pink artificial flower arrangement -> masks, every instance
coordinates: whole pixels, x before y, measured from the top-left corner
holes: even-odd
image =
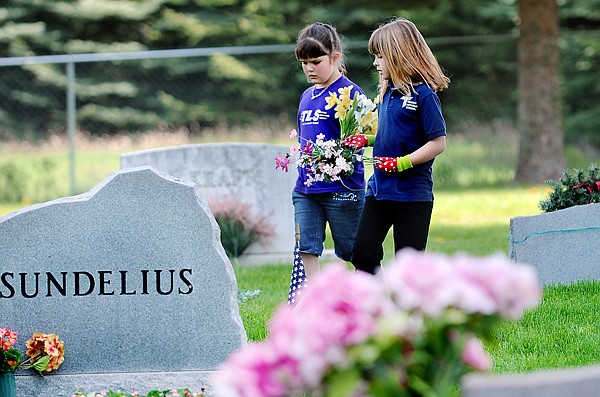
[[[309,286],[296,306],[281,305],[276,311],[270,324],[270,334],[265,341],[251,343],[235,352],[213,377],[214,393],[216,397],[276,397],[308,395],[328,395],[360,397],[373,396],[447,396],[465,373],[476,370],[483,371],[491,369],[492,362],[478,336],[490,336],[490,330],[500,321],[515,320],[540,303],[541,290],[535,271],[528,265],[516,264],[499,255],[482,258],[460,255],[448,257],[406,249],[399,252],[394,262],[383,269],[374,277],[365,273],[349,271],[344,264],[330,264]]]

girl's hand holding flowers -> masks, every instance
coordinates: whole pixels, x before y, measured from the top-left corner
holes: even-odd
[[[357,150],[362,148],[366,146],[372,146],[374,139],[374,135],[355,134],[350,136],[346,138],[342,141],[341,146],[344,147]]]

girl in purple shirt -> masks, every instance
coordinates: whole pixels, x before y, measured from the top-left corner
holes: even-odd
[[[311,182],[305,168],[298,166],[298,179],[292,195],[295,213],[295,221],[300,229],[300,250],[308,279],[319,272],[319,257],[322,255],[327,223],[333,239],[336,256],[349,262],[359,217],[364,201],[365,188],[364,167],[361,162],[356,162],[353,175],[340,181],[330,182]],[[301,62],[304,73],[313,85],[304,91],[300,98],[298,113],[298,129],[299,141],[301,145],[308,141],[315,142],[320,134],[324,135],[324,140],[340,139],[340,122],[335,117],[335,110],[328,107],[325,98],[331,93],[337,93],[339,88],[352,86],[351,98],[356,91],[363,94],[362,90],[344,75],[345,70],[341,39],[335,28],[327,24],[316,22],[305,27],[298,35],[295,54],[297,59]]]

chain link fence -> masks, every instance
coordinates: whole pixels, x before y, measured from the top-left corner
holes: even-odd
[[[46,137],[53,133],[61,133],[75,128],[95,134],[134,133],[157,128],[170,129],[185,128],[194,134],[206,126],[251,124],[258,120],[285,119],[293,122],[299,94],[308,85],[299,64],[294,57],[294,45],[264,45],[258,46],[207,48],[135,52],[0,58],[0,88],[4,94],[0,98],[0,135],[31,139]],[[433,38],[428,40],[441,63],[452,79],[452,93],[443,92],[440,96],[452,95],[452,100],[444,104],[450,118],[455,114],[477,111],[472,104],[478,103],[479,111],[497,117],[506,116],[506,109],[514,107],[513,93],[516,81],[516,43],[512,35]],[[377,82],[365,42],[347,42],[348,73],[350,78],[358,84],[371,96],[375,95]],[[485,102],[467,98],[473,93],[486,95],[493,92]],[[464,59],[479,59],[472,69],[463,67]],[[480,78],[478,87],[473,83]]]
[[[166,131],[185,131],[192,136],[199,136],[217,126],[225,129],[237,126],[294,124],[299,94],[308,86],[300,65],[295,59],[293,45],[265,45],[259,46],[207,48],[155,51],[0,58],[0,140],[14,138],[30,140],[44,139],[54,135],[69,136],[71,151],[71,194],[75,193],[75,131],[81,131],[97,136],[118,134],[132,134],[155,130]],[[511,35],[428,38],[429,45],[452,80],[450,89],[440,93],[449,130],[458,132],[462,121],[478,120],[489,123],[499,120],[514,120],[516,104],[517,49],[516,37]],[[348,76],[372,96],[376,93],[377,80],[364,42],[347,43]],[[578,58],[577,62],[563,59],[567,67],[588,67],[576,76],[587,76],[598,55],[590,51],[590,42],[596,36],[569,36],[563,42],[563,55]]]

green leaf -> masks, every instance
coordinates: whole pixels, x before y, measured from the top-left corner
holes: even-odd
[[[6,360],[15,361],[19,363],[23,355],[18,349],[14,348],[4,352],[5,361]]]
[[[50,360],[50,356],[43,356],[32,363],[31,367],[39,373],[41,374],[44,370],[45,371],[47,367]]]
[[[355,390],[360,379],[360,374],[356,368],[347,368],[334,372],[331,376],[328,383],[329,385],[328,389],[325,394],[325,397],[345,397],[351,395]]]

